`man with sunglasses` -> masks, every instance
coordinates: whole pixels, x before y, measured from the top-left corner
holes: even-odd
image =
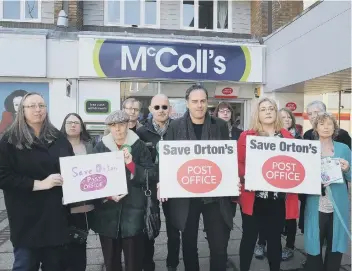
[[[151,152],[154,163],[158,165],[158,142],[164,139],[168,131],[169,124],[172,121],[169,117],[171,110],[168,97],[162,94],[158,94],[152,98],[151,103],[149,107],[152,117],[146,121],[145,125],[137,129],[137,133],[141,140],[145,142]],[[166,262],[168,271],[176,271],[179,263],[180,237],[179,231],[171,225],[169,217],[169,206],[168,202],[162,203],[163,210],[165,217],[166,226],[168,241],[167,245],[168,249],[167,261]],[[154,240],[146,240],[144,264],[144,271],[155,271],[155,264],[153,260],[154,252]],[[152,191],[154,200],[158,201],[156,195],[157,191],[155,186]]]

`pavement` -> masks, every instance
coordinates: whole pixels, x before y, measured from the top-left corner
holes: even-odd
[[[0,189],[0,271],[10,271],[12,267],[13,261],[12,245],[9,240],[10,234],[6,210],[5,209],[3,194]],[[99,238],[92,232],[88,238],[87,253],[88,266],[86,271],[104,271],[102,251],[101,253]],[[238,209],[236,217],[234,219],[234,228],[231,233],[228,249],[229,258],[234,262],[235,267],[227,270],[239,271],[239,247],[242,234],[241,227],[241,216]],[[281,267],[282,271],[298,271],[301,267],[301,263],[305,258],[303,243],[303,236],[298,229],[297,233],[295,254],[294,258],[286,262],[282,262]],[[167,251],[166,243],[167,241],[165,225],[163,220],[160,236],[157,238],[154,258],[156,263],[156,271],[166,271],[165,262]],[[198,245],[200,264],[200,271],[209,271],[209,250],[207,241],[203,232],[203,225],[201,220],[199,232]],[[251,267],[251,271],[269,271],[268,263],[266,259],[262,260],[253,259]],[[343,256],[342,265],[339,271],[351,271],[351,250],[348,254]],[[179,266],[178,271],[184,271],[182,259],[182,252],[180,256],[181,261]],[[283,245],[285,245],[285,239],[282,238]]]

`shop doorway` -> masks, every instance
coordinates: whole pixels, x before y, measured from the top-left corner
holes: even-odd
[[[208,104],[208,110],[210,114],[214,114],[213,113],[217,105],[222,102],[226,102],[230,104],[233,109],[235,113],[235,124],[238,128],[243,130],[246,128],[245,121],[245,101],[222,100],[216,99],[209,99]]]

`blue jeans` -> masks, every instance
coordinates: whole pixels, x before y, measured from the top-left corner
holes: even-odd
[[[63,263],[64,250],[63,247],[45,247],[41,248],[30,249],[24,248],[14,248],[14,255],[15,259],[12,271],[38,271],[40,266],[42,271],[62,271],[63,269],[62,265]]]

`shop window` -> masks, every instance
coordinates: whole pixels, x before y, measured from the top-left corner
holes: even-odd
[[[120,83],[121,95],[121,106],[123,103],[123,101],[129,98],[135,98],[142,104],[140,112],[139,119],[141,123],[145,122],[148,117],[149,111],[148,107],[149,107],[152,97],[158,94],[158,82],[137,82],[125,81]]]
[[[159,27],[160,23],[160,0],[105,0],[105,25],[133,26],[150,27]]]
[[[181,7],[181,28],[188,29],[194,29],[207,30],[220,31],[224,32],[231,31],[232,15],[232,1],[228,0],[223,0],[205,1],[199,0],[189,1],[183,0]]]
[[[36,22],[40,22],[41,16],[41,0],[17,0],[19,1],[11,0],[4,0],[0,2],[0,20],[5,21],[17,21]]]

